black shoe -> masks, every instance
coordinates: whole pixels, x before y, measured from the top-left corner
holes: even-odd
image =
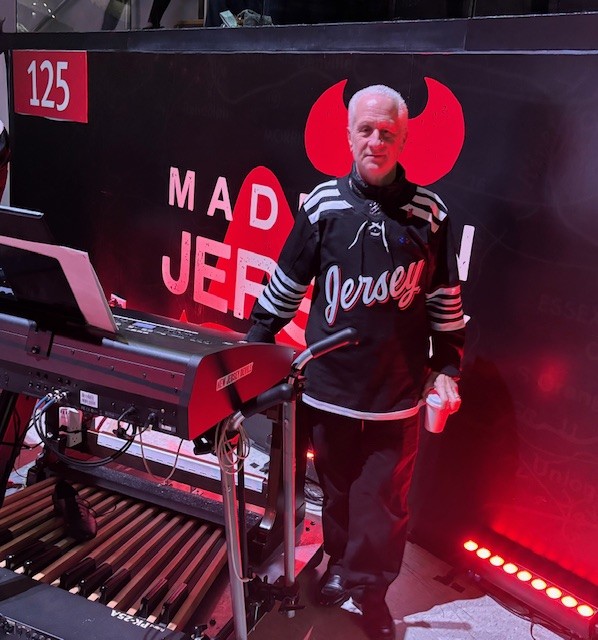
[[[326,575],[319,592],[319,604],[323,606],[334,606],[344,602],[348,599],[349,594],[345,587],[344,579],[338,574],[331,573]]]
[[[360,599],[356,604],[361,610],[363,615],[362,622],[364,630],[371,640],[394,640],[395,636],[395,625],[385,600],[386,589],[372,588],[365,587]]]
[[[70,484],[63,480],[58,480],[52,496],[55,512],[63,518],[65,522],[67,535],[80,542],[95,537],[97,530],[97,524],[93,511],[89,506],[78,494],[76,490]]]

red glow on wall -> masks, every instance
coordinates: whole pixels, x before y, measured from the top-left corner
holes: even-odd
[[[347,174],[351,170],[352,158],[347,139],[347,124],[348,112],[343,100],[343,92],[348,80],[344,80],[327,89],[316,101],[311,109],[306,123],[304,137],[306,153],[312,164],[318,170],[325,174],[337,177]]]
[[[539,372],[537,384],[540,391],[548,395],[558,394],[562,389],[566,381],[567,375],[566,367],[561,362],[546,362],[541,368]]]

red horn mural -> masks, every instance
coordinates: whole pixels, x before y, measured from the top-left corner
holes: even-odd
[[[464,142],[465,128],[462,107],[453,93],[443,84],[427,76],[425,80],[428,91],[428,101],[423,111],[417,116],[409,120],[409,137],[400,159],[410,180],[424,186],[432,184],[450,172],[459,157]],[[352,161],[347,139],[347,109],[344,103],[343,95],[347,80],[343,80],[325,91],[315,102],[309,114],[305,129],[305,146],[308,157],[315,168],[325,174],[338,177],[349,172]]]

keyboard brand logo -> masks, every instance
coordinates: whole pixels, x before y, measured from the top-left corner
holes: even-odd
[[[123,621],[144,629],[150,628],[160,632],[158,635],[164,634],[167,630],[160,626],[152,623],[145,619],[141,618],[118,611],[112,609],[111,614],[111,618],[116,618]]]
[[[253,369],[254,363],[252,362],[232,372],[221,378],[217,379],[216,384],[216,390],[219,391],[230,385],[235,383],[242,378],[247,376],[251,374]]]

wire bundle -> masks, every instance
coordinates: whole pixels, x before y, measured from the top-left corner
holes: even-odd
[[[215,452],[222,472],[233,476],[243,465],[245,459],[249,456],[250,450],[250,439],[241,422],[234,430],[230,429],[234,419],[230,417],[218,423],[215,435]],[[234,435],[231,438],[231,430]]]
[[[59,451],[56,440],[48,436],[42,423],[42,418],[51,407],[66,399],[66,392],[60,391],[52,391],[36,402],[31,419],[30,424],[32,423],[40,439],[59,460],[73,466],[82,468],[99,467],[107,464],[115,460],[129,449],[133,441],[136,434],[136,427],[132,424],[133,435],[125,440],[125,444],[119,450],[107,457],[92,461],[81,460],[67,455]],[[124,418],[135,410],[134,407],[130,407],[120,415],[117,421],[119,432],[126,432],[125,428],[121,426],[121,422]]]

